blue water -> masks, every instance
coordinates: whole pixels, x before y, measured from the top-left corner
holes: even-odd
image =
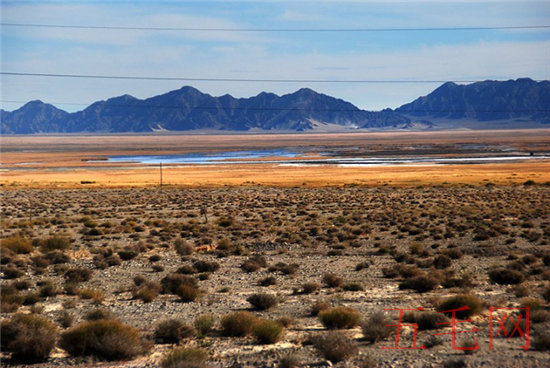
[[[148,155],[138,156],[134,155],[124,156],[113,156],[109,158],[109,162],[127,162],[147,164],[157,164],[161,163],[172,164],[203,164],[236,163],[235,160],[248,159],[254,159],[270,157],[277,157],[294,158],[302,154],[299,152],[282,149],[274,149],[270,150],[249,150],[229,152],[195,153],[177,155]]]

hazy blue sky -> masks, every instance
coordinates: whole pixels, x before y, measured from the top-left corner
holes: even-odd
[[[1,56],[1,72],[155,77],[293,80],[458,81],[519,78],[550,79],[550,28],[485,30],[436,30],[355,32],[290,32],[173,31],[16,27],[7,23],[27,24],[204,29],[324,29],[393,29],[546,26],[550,25],[550,1],[427,2],[409,1],[396,2],[380,1],[257,1],[2,1]],[[313,83],[119,80],[113,79],[81,79],[1,75],[2,107],[10,111],[30,100],[39,99],[70,111],[80,110],[92,102],[127,93],[139,98],[145,98],[189,85],[216,96],[228,93],[236,97],[249,97],[263,91],[286,94],[305,86],[348,101],[364,109],[376,110],[388,107],[394,108],[436,88],[441,83]]]

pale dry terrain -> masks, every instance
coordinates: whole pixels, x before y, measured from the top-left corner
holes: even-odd
[[[550,359],[550,192],[548,166],[543,160],[469,165],[398,166],[355,168],[328,166],[295,167],[261,164],[164,167],[164,188],[158,187],[158,168],[139,165],[117,169],[111,163],[95,164],[81,159],[99,158],[127,152],[156,153],[161,149],[171,153],[212,149],[213,141],[218,149],[243,149],[311,144],[312,136],[320,151],[332,147],[340,156],[375,148],[376,155],[400,155],[410,147],[412,154],[462,156],[464,144],[478,143],[541,155],[548,151],[548,136],[539,132],[501,132],[499,137],[468,132],[449,134],[345,135],[214,137],[160,136],[153,145],[146,137],[2,137],[1,245],[2,295],[2,365],[166,367],[317,367],[335,365],[342,367],[545,367]],[[494,338],[489,350],[490,307],[519,308],[530,306],[530,347],[524,351],[525,337]],[[449,325],[439,325],[446,301],[457,296],[474,311],[469,322],[461,322],[456,328],[468,332],[456,337],[459,348],[477,340],[480,348],[471,354],[453,349]],[[399,311],[386,311],[387,321],[379,316],[385,309],[420,308],[425,311],[405,314],[405,324],[418,323],[417,344],[426,350],[381,349],[395,346],[395,326]],[[100,325],[111,333],[92,351],[84,347],[82,329]],[[224,327],[224,320],[244,311],[255,327],[239,336]],[[412,347],[414,333],[410,326],[401,329],[399,347]],[[169,365],[164,358],[175,351],[193,358],[180,358],[179,365]],[[17,352],[38,355],[36,363],[17,357]],[[25,161],[34,171],[10,170]],[[487,147],[480,155],[502,154]],[[268,341],[260,341],[261,332],[270,332]],[[334,319],[346,322],[339,326],[330,325]],[[498,319],[493,321],[494,335],[499,327]],[[505,318],[501,309],[492,317]],[[516,321],[518,309],[509,311]],[[205,321],[214,323],[206,330]]]
[[[337,157],[410,157],[414,156],[433,157],[461,157],[465,155],[496,157],[508,154],[528,155],[544,155],[550,153],[550,130],[516,130],[512,131],[468,131],[421,133],[298,134],[278,135],[213,135],[97,136],[1,136],[2,161],[0,184],[30,187],[76,187],[82,182],[93,182],[100,186],[143,186],[158,185],[160,181],[158,165],[115,163],[105,160],[115,155],[170,155],[219,151],[236,151],[246,149],[294,148],[307,149],[304,161],[319,158],[318,152],[326,152]],[[284,186],[369,185],[407,185],[452,183],[485,184],[489,182],[503,184],[522,183],[528,180],[539,182],[550,182],[549,160],[528,160],[470,165],[404,165],[363,167],[359,166],[341,167],[333,165],[283,166],[276,164],[266,165],[256,159],[256,164],[230,165],[164,165],[163,182],[168,185],[205,186],[255,184]],[[285,158],[269,158],[283,162]]]

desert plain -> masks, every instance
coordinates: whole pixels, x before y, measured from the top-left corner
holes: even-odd
[[[550,361],[550,169],[550,130],[538,130],[260,135],[1,136],[2,365],[142,367],[543,367]],[[109,156],[172,155],[273,148],[307,148],[296,165],[289,157],[251,158],[229,164],[163,164],[161,186],[159,165],[108,161]],[[348,158],[359,157],[484,157],[482,163],[359,165],[325,164],[326,157]],[[471,315],[459,318],[455,328],[463,332],[452,335],[452,314],[443,312],[468,304]],[[398,333],[400,310],[404,310]]]

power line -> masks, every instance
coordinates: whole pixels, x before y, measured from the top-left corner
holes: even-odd
[[[208,82],[232,82],[277,83],[342,83],[371,84],[441,84],[449,82],[462,83],[472,83],[479,82],[479,80],[456,80],[452,81],[446,80],[330,80],[308,79],[255,79],[233,78],[209,78],[187,77],[163,77],[141,76],[125,76],[103,75],[71,74],[40,73],[12,72],[1,71],[0,75],[19,76],[44,77],[65,78],[98,79],[136,80],[171,81]],[[533,80],[539,82],[544,80]]]
[[[141,27],[82,25],[41,24],[31,23],[0,23],[0,26],[15,27],[44,28],[79,29],[86,29],[125,30],[148,31],[172,31],[195,32],[295,32],[392,32],[443,31],[468,31],[491,30],[515,30],[538,29],[545,29],[550,28],[550,25],[531,25],[509,26],[491,26],[469,27],[437,27],[415,28],[272,28],[191,28],[169,27]]]
[[[219,110],[242,111],[274,111],[278,112],[289,111],[333,112],[374,112],[357,108],[341,109],[298,108],[294,107],[285,108],[271,107],[244,107],[222,106],[215,106],[193,105],[189,106],[181,105],[156,105],[134,104],[129,105],[108,103],[107,101],[99,101],[91,104],[68,102],[52,102],[49,104],[65,105],[84,106],[88,107],[97,104],[101,104],[105,107],[118,108],[132,108],[155,109],[175,109],[198,110]],[[493,109],[489,110],[476,110],[475,113],[539,113],[549,113],[550,109],[528,109],[498,110]],[[420,113],[459,113],[472,112],[471,110],[431,109],[414,109],[401,112],[401,114]],[[28,103],[28,101],[6,100],[2,100],[1,103]]]

